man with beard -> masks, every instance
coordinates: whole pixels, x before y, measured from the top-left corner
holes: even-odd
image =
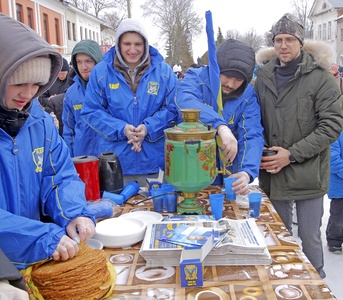
[[[177,86],[175,97],[175,102],[178,108],[196,108],[201,110],[199,122],[210,125],[217,130],[217,138],[219,155],[217,155],[218,167],[225,168],[237,178],[233,187],[237,194],[246,195],[249,191],[248,184],[252,182],[258,175],[264,141],[260,115],[260,108],[256,92],[250,82],[253,75],[255,64],[255,54],[252,48],[246,44],[237,40],[229,39],[220,46],[217,51],[217,60],[219,67],[220,92],[214,98],[210,80],[210,66],[189,69],[184,78]],[[223,176],[219,175],[213,184],[222,184]]]

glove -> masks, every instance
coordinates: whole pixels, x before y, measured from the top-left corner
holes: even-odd
[[[221,125],[218,130],[217,132],[222,141],[222,143],[221,150],[228,161],[232,162],[236,156],[237,152],[237,141],[231,131],[227,126],[223,125]]]
[[[239,172],[238,172],[230,176],[237,178],[234,185],[234,190],[238,191],[240,195],[245,195],[249,193],[249,188],[250,176],[247,172],[243,171]]]

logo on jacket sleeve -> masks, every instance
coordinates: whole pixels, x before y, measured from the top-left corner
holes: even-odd
[[[35,170],[36,173],[42,172],[43,159],[44,147],[40,147],[42,148],[36,148],[32,153],[33,161],[36,167]]]
[[[159,83],[157,82],[149,82],[148,85],[148,89],[147,93],[150,94],[154,95],[158,95],[159,85]]]

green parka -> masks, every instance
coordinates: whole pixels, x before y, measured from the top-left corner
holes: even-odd
[[[264,170],[260,170],[259,179],[260,186],[272,200],[295,200],[310,199],[322,196],[327,193],[329,176],[330,146],[339,136],[343,127],[342,104],[338,86],[328,68],[331,63],[328,53],[332,51],[326,43],[315,41],[306,41],[302,50],[303,59],[296,72],[293,79],[287,82],[278,96],[273,73],[275,68],[276,52],[269,49],[263,50],[257,53],[257,61],[269,61],[256,72],[257,78],[254,86],[260,98],[261,105],[262,123],[264,127],[265,147],[279,146],[289,150],[293,155],[297,162],[284,167],[281,171],[275,174],[270,174]],[[266,53],[273,56],[266,59]]]

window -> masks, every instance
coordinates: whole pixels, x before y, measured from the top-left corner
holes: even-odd
[[[87,39],[88,38],[87,33],[87,29],[85,28],[84,32],[85,30],[85,39]]]
[[[57,45],[61,45],[60,30],[59,23],[59,19],[57,18],[56,17],[54,21],[55,26],[56,38],[56,43]]]
[[[342,27],[340,31],[341,35],[341,40],[343,43],[343,29]]]
[[[327,38],[326,24],[323,24],[323,40],[326,40]]]
[[[47,14],[43,14],[43,37],[49,44],[49,31],[48,16]]]
[[[67,21],[67,36],[68,40],[71,40],[71,26],[70,21]]]
[[[83,28],[84,27],[80,26],[80,40],[83,40]]]
[[[321,25],[319,25],[318,28],[318,37],[316,38],[321,39],[322,35],[321,29]]]
[[[96,41],[99,42],[99,35],[97,31],[96,36]]]
[[[332,23],[330,20],[328,23],[328,39],[331,39],[332,37]]]
[[[23,23],[23,13],[22,9],[23,11],[22,5],[18,4],[16,4],[16,16],[17,20]]]
[[[32,28],[33,29],[34,29],[33,12],[32,8],[27,8],[28,24],[28,26]]]
[[[72,23],[72,27],[73,37],[73,41],[76,41],[76,30],[75,23]]]
[[[95,32],[93,30],[93,39],[95,42]]]

